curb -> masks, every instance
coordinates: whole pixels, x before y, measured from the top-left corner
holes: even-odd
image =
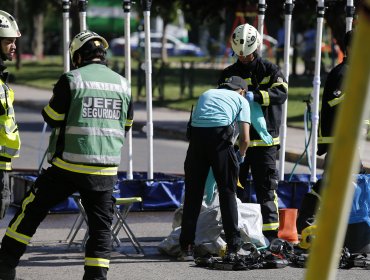
[[[181,128],[176,130],[167,128],[162,126],[153,124],[153,132],[156,137],[183,141],[187,141],[186,136],[186,130]],[[41,101],[29,100],[23,100],[17,101],[16,99],[16,105],[21,107],[39,111],[41,112],[46,104],[45,101],[39,100]],[[293,163],[300,161],[299,163],[302,165],[309,166],[307,156],[303,156],[301,160],[300,157],[302,156],[301,152],[294,151],[290,151],[286,150],[285,157],[285,161]],[[134,122],[132,127],[133,131],[144,133],[144,128],[147,123],[142,121]],[[324,165],[324,158],[317,158],[317,168],[323,169]],[[364,166],[365,170],[370,174],[370,166]]]

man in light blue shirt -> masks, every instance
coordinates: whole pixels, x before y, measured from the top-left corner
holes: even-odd
[[[192,116],[189,145],[185,162],[185,198],[183,208],[182,225],[180,239],[181,253],[178,259],[184,261],[190,261],[194,260],[193,254],[196,226],[202,203],[206,179],[211,167],[218,187],[220,208],[228,251],[225,257],[232,260],[236,258],[236,254],[242,243],[238,226],[238,216],[236,198],[236,192],[239,170],[239,164],[243,162],[245,154],[249,144],[250,110],[249,104],[244,96],[248,86],[243,79],[237,76],[232,76],[216,89],[208,90],[200,96]],[[239,149],[235,152],[234,140],[239,131]]]

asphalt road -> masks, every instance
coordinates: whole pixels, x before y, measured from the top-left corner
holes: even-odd
[[[152,212],[147,211],[143,212],[130,212],[127,221],[144,249],[145,255],[138,255],[129,242],[125,234],[121,232],[120,236],[123,242],[122,247],[115,247],[112,256],[108,279],[135,279],[165,280],[212,279],[216,280],[233,279],[248,279],[295,280],[304,279],[305,269],[289,266],[285,268],[272,270],[264,269],[245,271],[223,271],[194,267],[194,263],[186,263],[178,262],[171,258],[160,254],[157,249],[159,243],[170,234],[172,227],[173,211],[164,211]],[[83,253],[79,244],[84,235],[86,227],[80,230],[76,239],[77,243],[69,247],[66,238],[77,214],[49,214],[40,226],[33,239],[17,270],[18,278],[30,280],[74,280],[82,279],[83,271]],[[14,161],[14,168],[37,169],[48,139],[48,132],[42,135],[43,121],[39,112],[23,108],[16,108],[17,116],[23,142],[21,158]],[[183,163],[187,147],[187,143],[183,141],[158,138],[154,137],[154,171],[170,173],[183,174]],[[135,131],[133,137],[134,171],[145,171],[147,167],[146,156],[147,152],[145,135],[141,132]],[[337,270],[336,280],[368,280],[370,272],[362,269],[352,269],[350,270]],[[6,227],[16,209],[12,208],[0,223],[0,237],[4,234]],[[309,173],[307,166],[297,166],[296,173]],[[290,163],[286,165],[286,172],[290,172],[294,165]],[[119,170],[125,170],[124,162]],[[125,151],[123,151],[123,163],[125,160]],[[319,274],[316,279],[321,279]]]

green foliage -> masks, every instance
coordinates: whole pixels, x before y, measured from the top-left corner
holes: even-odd
[[[170,58],[171,67],[164,69],[164,87],[162,92],[160,91],[161,81],[161,77],[158,76],[160,63],[153,62],[152,86],[153,104],[161,106],[165,106],[170,108],[189,111],[192,105],[196,103],[198,96],[208,89],[215,87],[221,70],[215,69],[207,69],[197,68],[185,70],[181,68],[181,61],[177,58]],[[18,70],[15,69],[15,62],[12,62],[8,68],[9,72],[15,77],[14,83],[51,90],[53,86],[63,72],[63,65],[61,56],[49,57],[40,61],[22,61],[22,67]],[[288,100],[288,124],[292,126],[303,127],[303,116],[306,106],[305,100],[309,100],[312,90],[312,78],[300,76],[290,77]],[[138,66],[136,61],[132,61],[132,93],[135,101],[145,101],[145,77],[142,77],[141,87],[141,91],[139,96],[139,83],[137,71]],[[117,71],[122,72],[123,64],[122,58],[112,57],[109,61],[110,66],[116,65]],[[188,63],[192,60],[198,59],[200,62],[200,58],[188,58],[179,58],[183,61]]]

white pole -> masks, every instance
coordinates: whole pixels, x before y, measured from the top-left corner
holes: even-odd
[[[69,44],[70,42],[70,22],[69,15],[70,5],[70,1],[68,0],[62,0],[63,14],[63,50],[64,68],[64,72],[68,72],[70,69]]]
[[[89,1],[85,0],[79,0],[78,6],[79,8],[79,15],[80,27],[80,31],[83,31],[87,29],[86,24],[86,16],[87,2]]]
[[[287,0],[284,6],[285,10],[285,22],[284,37],[284,60],[283,73],[287,81],[289,81],[289,69],[290,65],[289,61],[290,57],[290,44],[291,26],[292,14],[294,6],[292,0]],[[282,182],[284,180],[285,160],[286,143],[287,127],[287,117],[288,101],[287,99],[283,105],[282,120],[280,128],[280,142],[279,167],[279,178]]]
[[[315,71],[313,83],[313,90],[312,94],[313,99],[312,118],[312,130],[311,167],[311,175],[310,182],[316,182],[316,167],[317,159],[316,155],[317,149],[317,145],[319,116],[319,102],[320,86],[321,82],[320,78],[321,64],[321,57],[322,35],[323,23],[325,11],[324,0],[319,0],[317,7],[317,28],[316,32],[315,67]]]
[[[144,15],[144,20],[145,42],[145,61],[146,83],[146,98],[147,118],[147,122],[146,129],[148,145],[148,166],[147,179],[153,179],[153,135],[152,100],[152,72],[151,53],[150,30],[150,16],[151,0],[142,0],[142,3]]]
[[[354,1],[352,0],[347,0],[346,13],[346,32],[352,30],[353,19],[355,12]]]
[[[130,18],[131,0],[124,0],[123,3],[124,18],[125,50],[125,76],[128,81],[129,85],[129,94],[131,97],[131,48],[130,35],[131,37],[130,30]],[[127,173],[127,179],[133,179],[133,164],[132,141],[132,129],[130,129],[126,135],[127,147],[128,164]]]
[[[263,41],[264,31],[264,25],[265,11],[267,7],[265,0],[259,0],[258,7],[258,31],[261,37],[261,43],[259,47],[258,52],[261,56],[262,54]]]

